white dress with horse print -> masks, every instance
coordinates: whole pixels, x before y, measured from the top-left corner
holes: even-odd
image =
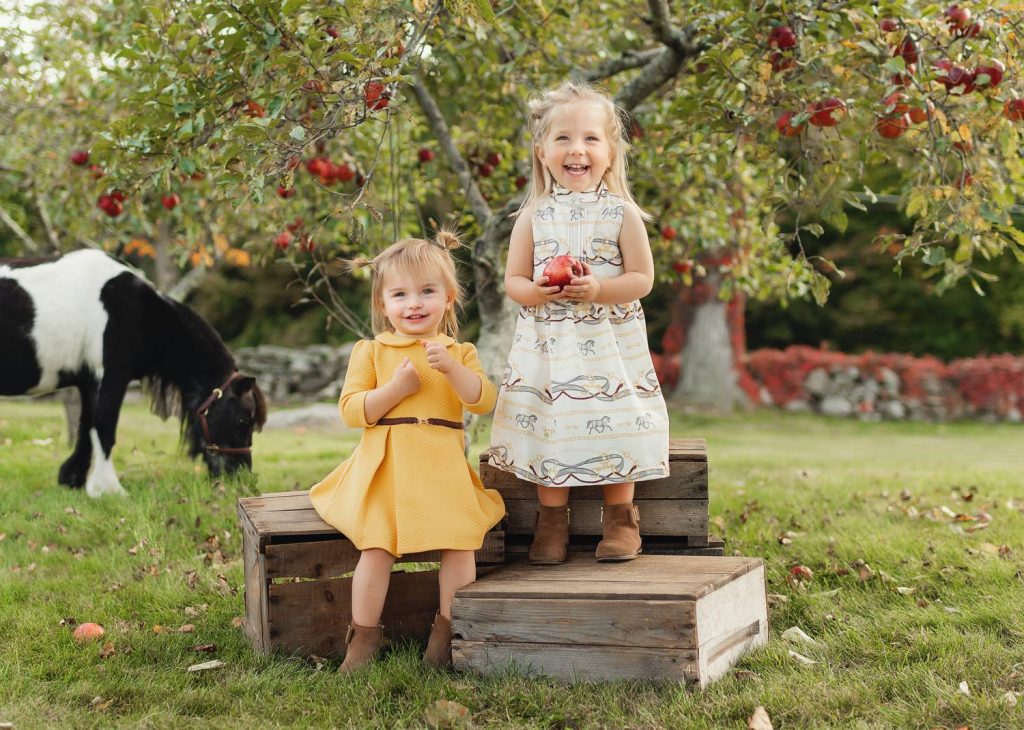
[[[520,309],[510,355],[503,374],[493,422],[489,463],[526,480],[554,488],[651,480],[668,476],[669,418],[648,348],[644,314],[639,301],[614,305],[558,300]],[[555,192],[536,203],[533,221],[535,279],[556,255],[569,254],[588,263],[597,278],[612,278],[624,272],[618,241],[625,201],[603,189],[580,193],[556,187]]]

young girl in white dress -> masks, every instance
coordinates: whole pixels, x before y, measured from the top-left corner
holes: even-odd
[[[668,415],[647,344],[644,313],[638,300],[650,292],[655,276],[644,217],[629,191],[625,158],[629,146],[618,110],[609,97],[587,86],[569,81],[530,100],[533,143],[531,188],[512,231],[505,275],[507,294],[520,305],[512,348],[503,374],[493,423],[489,463],[537,485],[539,504],[537,524],[529,556],[534,564],[560,564],[567,556],[570,487],[603,485],[603,538],[595,553],[599,561],[635,559],[641,548],[637,508],[633,503],[635,482],[668,477]],[[562,288],[550,285],[543,271],[555,256],[570,255],[581,262],[583,271]]]

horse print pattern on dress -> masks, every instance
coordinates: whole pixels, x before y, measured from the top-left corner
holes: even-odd
[[[236,373],[235,361],[215,331],[191,309],[160,294],[145,279],[99,250],[82,250],[51,260],[0,261],[0,357],[0,395],[34,394],[75,386],[82,402],[75,448],[59,469],[58,482],[71,487],[83,487],[92,498],[106,493],[125,494],[111,460],[120,409],[130,380],[142,379],[154,412],[164,418],[177,414],[192,457],[202,455],[212,475],[251,468],[251,433],[261,428],[266,418],[266,402],[254,378]]]

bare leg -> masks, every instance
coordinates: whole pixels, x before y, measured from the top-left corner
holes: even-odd
[[[605,505],[622,504],[633,502],[635,482],[628,483],[608,484],[603,487],[604,501]]]
[[[352,591],[352,623],[364,627],[376,627],[380,621],[389,584],[391,569],[396,557],[382,549],[367,549],[362,552],[353,576]]]
[[[447,619],[451,619],[451,609],[454,596],[457,590],[475,581],[476,575],[475,553],[471,550],[442,550],[439,574],[440,614]]]
[[[538,499],[541,505],[548,507],[558,507],[565,506],[568,502],[570,489],[566,488],[552,487],[548,487],[538,484],[537,489]]]

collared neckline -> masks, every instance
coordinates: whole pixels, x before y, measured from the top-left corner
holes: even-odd
[[[439,334],[432,337],[416,337],[407,335],[403,335],[393,332],[382,332],[375,337],[376,340],[386,345],[400,347],[404,347],[416,344],[422,341],[435,342],[448,346],[454,344],[456,340],[445,334]]]
[[[573,191],[560,185],[557,181],[552,181],[552,189],[551,196],[556,202],[572,204],[595,202],[599,200],[607,194],[607,187],[602,179],[595,188],[584,191]]]

